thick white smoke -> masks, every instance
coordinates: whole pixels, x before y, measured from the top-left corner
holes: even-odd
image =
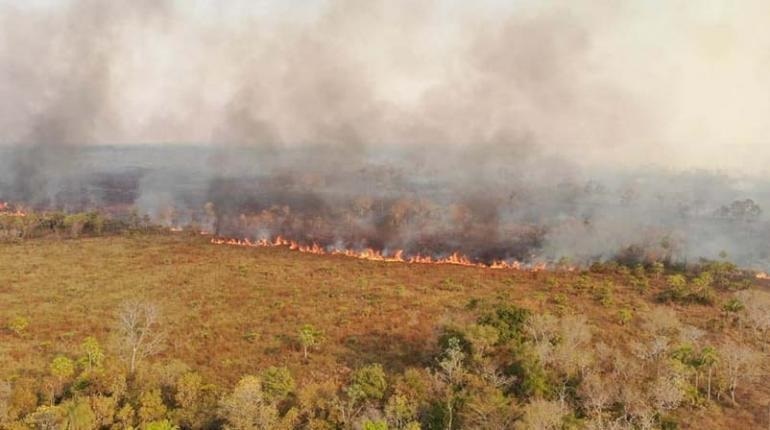
[[[763,1],[541,1],[497,2],[338,0],[308,2],[252,1],[127,1],[66,0],[60,1],[0,2],[0,132],[1,142],[33,144],[74,143],[240,143],[272,146],[311,143],[358,145],[401,144],[531,144],[543,151],[594,162],[768,172],[770,127],[765,119],[770,113],[770,29],[761,21],[770,14],[770,5]]]

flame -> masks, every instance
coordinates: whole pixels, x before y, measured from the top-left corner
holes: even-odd
[[[756,278],[762,280],[770,280],[770,275],[764,272],[761,272],[756,274]]]
[[[532,265],[527,265],[517,261],[508,261],[498,260],[487,264],[473,261],[468,257],[458,252],[444,257],[436,257],[420,255],[411,255],[407,256],[403,250],[395,250],[388,253],[370,248],[360,249],[360,250],[331,247],[327,248],[315,243],[307,246],[291,240],[278,236],[273,239],[260,239],[256,240],[213,237],[210,242],[216,245],[223,245],[260,248],[265,247],[285,247],[296,252],[320,255],[339,255],[351,258],[373,261],[415,264],[443,264],[496,269],[528,270],[535,272],[547,270],[547,263],[539,263]]]
[[[26,217],[27,213],[17,208],[14,210],[11,209],[11,205],[7,202],[3,201],[0,201],[0,215],[4,216],[19,217]]]

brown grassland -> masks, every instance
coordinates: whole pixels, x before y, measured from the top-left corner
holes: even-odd
[[[120,302],[138,297],[158,304],[168,336],[164,350],[149,362],[181,361],[224,391],[231,389],[244,374],[257,374],[267,366],[287,366],[300,386],[311,381],[344,380],[351,370],[370,363],[381,363],[388,373],[432,366],[440,350],[437,342],[442,326],[467,324],[499,305],[515,305],[539,314],[585,314],[592,332],[592,343],[603,342],[631,355],[630,345],[641,336],[644,315],[660,305],[674,309],[680,321],[706,331],[705,339],[715,344],[731,339],[765,349],[746,327],[727,321],[721,306],[733,296],[733,291],[716,291],[715,305],[660,303],[655,299],[664,286],[664,277],[650,278],[650,287],[643,291],[631,286],[627,272],[514,271],[454,266],[374,262],[343,257],[300,254],[283,248],[255,249],[212,245],[206,237],[182,233],[174,234],[141,234],[72,239],[37,239],[0,244],[0,325],[20,314],[30,320],[23,336],[0,329],[0,380],[45,373],[57,355],[76,356],[85,337],[97,337],[109,355],[111,334]],[[724,400],[680,408],[673,413],[681,428],[767,428],[770,389],[764,376],[738,387],[738,406]],[[324,333],[324,342],[306,360],[296,340],[297,330],[309,323]],[[766,376],[770,370],[766,354],[753,372]],[[586,279],[601,287],[584,286]],[[627,319],[618,317],[622,309]]]

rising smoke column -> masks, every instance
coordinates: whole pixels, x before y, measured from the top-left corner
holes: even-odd
[[[0,141],[14,146],[3,153],[2,196],[42,207],[98,207],[106,201],[90,190],[114,183],[131,183],[125,199],[165,223],[197,222],[204,211],[224,233],[251,235],[289,233],[325,243],[448,252],[454,247],[479,257],[607,259],[632,243],[675,256],[715,255],[721,247],[749,262],[759,254],[752,240],[765,232],[765,214],[751,220],[714,216],[720,206],[751,197],[767,208],[767,125],[766,74],[767,62],[755,54],[769,46],[770,36],[763,26],[752,26],[769,8],[764,2],[652,5],[648,2],[519,2],[512,6],[484,3],[334,0],[300,7],[281,2],[257,8],[253,2],[169,1],[100,2],[92,0],[73,0],[55,3],[0,4],[0,85]],[[147,144],[178,145],[176,150],[149,148],[120,153],[132,161],[100,156],[82,146]],[[682,171],[695,166],[709,170],[689,176]],[[749,36],[739,29],[759,28]],[[724,179],[714,170],[727,168]]]

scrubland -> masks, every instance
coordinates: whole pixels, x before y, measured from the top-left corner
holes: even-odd
[[[0,242],[0,428],[234,428],[358,428],[369,429],[526,428],[542,429],[617,428],[767,428],[770,398],[766,331],[770,326],[770,302],[766,282],[723,261],[679,267],[649,264],[630,267],[608,262],[577,270],[517,271],[443,265],[390,263],[296,253],[282,247],[259,249],[212,245],[207,237],[189,233],[136,232],[95,237],[49,237]]]

